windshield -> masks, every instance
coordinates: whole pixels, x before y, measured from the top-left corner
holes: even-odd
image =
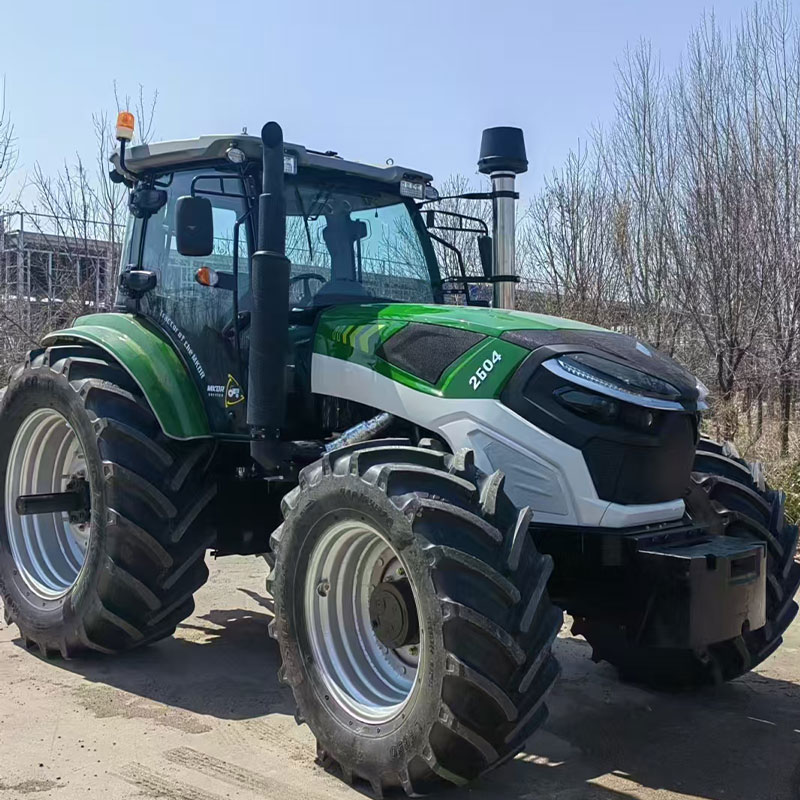
[[[357,193],[338,186],[322,187],[298,183],[287,187],[287,255],[292,263],[291,303],[304,306],[375,299],[427,303],[434,302],[431,272],[415,221],[416,209],[397,195],[373,192]]]
[[[316,183],[286,182],[286,253],[292,264],[289,305],[300,308],[349,302],[389,301],[435,303],[433,286],[439,281],[435,258],[415,205],[393,193],[372,190],[354,191],[349,185]],[[221,272],[233,271],[233,224],[248,211],[242,181],[206,169],[161,177],[160,181],[167,184],[168,203],[142,226],[141,221],[130,218],[123,265],[136,264],[142,227],[146,229],[141,266],[158,272],[158,287],[154,293],[173,302],[200,304],[205,312],[207,305],[228,306],[194,280],[198,268],[206,266]],[[178,197],[192,193],[192,183],[196,194],[209,196],[213,209],[215,247],[212,256],[188,257],[177,253],[175,233],[175,209]],[[239,241],[240,270],[239,289],[241,308],[247,310],[249,303],[249,257],[255,235],[247,224],[241,225]]]

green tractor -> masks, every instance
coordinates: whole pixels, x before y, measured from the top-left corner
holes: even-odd
[[[429,174],[396,166],[370,166],[284,142],[280,126],[268,122],[260,136],[232,135],[127,147],[132,121],[123,115],[112,175],[131,190],[116,312],[92,314],[48,335],[13,374],[0,402],[0,589],[8,621],[46,657],[75,658],[88,651],[116,653],[168,637],[193,610],[193,595],[207,579],[206,553],[264,555],[275,612],[269,628],[282,653],[281,675],[318,742],[319,762],[382,793],[395,787],[413,795],[467,782],[516,755],[546,718],[546,697],[559,672],[551,649],[566,610],[599,659],[615,664],[623,677],[658,687],[694,687],[737,678],[771,655],[796,613],[798,529],[784,518],[784,494],[767,486],[759,468],[699,434],[706,391],[686,370],[633,337],[577,322],[514,310],[515,176],[527,168],[522,131],[509,127],[484,130],[478,169],[491,178],[491,191],[468,196],[492,201],[493,225],[443,209]],[[474,231],[479,263],[446,276],[440,272],[436,247],[448,246],[440,230]]]

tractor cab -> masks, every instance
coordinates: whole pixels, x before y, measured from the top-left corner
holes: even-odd
[[[323,154],[287,142],[284,146],[284,198],[286,213],[286,253],[291,263],[289,307],[299,309],[362,301],[436,302],[441,279],[426,227],[415,201],[438,197],[429,175],[395,166],[379,167],[347,161],[330,152]],[[246,304],[250,283],[248,263],[255,246],[259,190],[261,183],[261,139],[245,136],[206,136],[195,140],[136,146],[128,151],[123,170],[117,154],[114,159],[117,176],[138,182],[133,192],[123,258],[123,269],[155,271],[156,285],[150,296],[196,302],[196,285],[229,290],[236,277],[240,300]],[[202,200],[192,205],[196,215],[180,226],[179,200],[189,197]],[[238,247],[239,275],[234,277],[234,238]]]
[[[252,257],[257,248],[258,202],[262,180],[262,143],[259,137],[239,136],[205,136],[194,140],[140,145],[114,157],[115,175],[132,185],[129,219],[123,249],[118,307],[147,317],[174,341],[199,385],[213,428],[220,433],[246,433],[244,389],[246,385],[252,306]],[[398,166],[379,167],[348,161],[331,152],[320,153],[286,142],[283,149],[286,257],[289,261],[289,371],[295,375],[319,312],[334,305],[373,303],[439,303],[444,299],[437,259],[418,202],[438,198],[430,175]]]

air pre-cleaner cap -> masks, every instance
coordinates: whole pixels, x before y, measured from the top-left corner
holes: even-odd
[[[523,132],[520,128],[512,127],[496,127],[483,130],[478,167],[480,172],[486,174],[501,171],[508,171],[518,174],[526,172],[528,167]]]

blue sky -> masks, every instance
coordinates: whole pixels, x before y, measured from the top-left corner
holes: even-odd
[[[494,124],[524,127],[531,167],[520,186],[529,194],[594,123],[608,120],[613,112],[614,63],[628,45],[649,38],[669,69],[677,62],[689,32],[712,6],[722,24],[735,24],[751,0],[721,0],[713,5],[697,0],[648,1],[622,0],[459,0],[372,0],[304,0],[300,3],[247,0],[228,2],[171,0],[110,3],[92,0],[3,2],[0,74],[6,76],[8,98],[21,148],[17,185],[37,160],[49,172],[76,151],[93,158],[92,111],[114,108],[112,83],[115,79],[122,93],[135,93],[139,84],[158,91],[157,138],[165,139],[259,128],[269,118],[281,122],[287,140],[368,162],[382,163],[391,156],[396,163],[427,170],[440,179],[454,172],[474,174],[481,129]]]

